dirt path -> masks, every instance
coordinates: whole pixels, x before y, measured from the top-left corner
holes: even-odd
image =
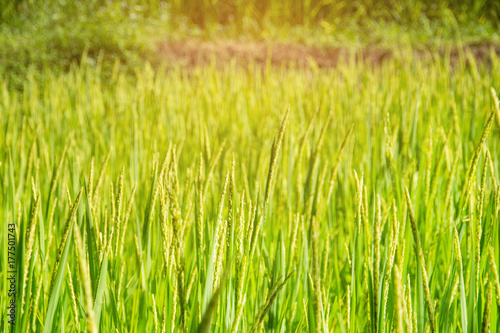
[[[284,65],[288,66],[292,64],[297,67],[308,67],[311,59],[321,68],[335,67],[342,60],[347,62],[352,59],[350,50],[339,48],[320,48],[297,44],[255,42],[209,41],[187,40],[188,41],[170,41],[161,44],[158,49],[161,59],[171,63],[177,63],[189,67],[209,64],[214,61],[221,65],[232,61],[244,65],[252,62],[258,65],[264,65],[268,62],[276,66]],[[397,56],[398,50],[371,46],[359,52],[365,62],[374,65],[380,64],[386,60]],[[469,50],[477,61],[489,61],[491,50],[500,56],[500,45],[486,44],[467,45],[463,50]],[[450,60],[452,64],[458,60],[460,54],[459,49],[455,47],[450,51]],[[430,56],[430,50],[414,50],[415,54],[420,57],[426,57]],[[438,50],[439,54],[446,54],[445,48]]]

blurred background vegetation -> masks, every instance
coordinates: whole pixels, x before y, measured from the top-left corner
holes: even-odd
[[[337,46],[354,45],[361,47],[371,44],[389,46],[405,43],[417,46],[435,43],[455,43],[459,40],[474,43],[494,43],[498,38],[500,11],[500,1],[482,0],[362,0],[347,1],[325,0],[283,0],[279,1],[237,0],[193,0],[189,1],[127,0],[118,1],[102,0],[79,1],[65,0],[0,0],[0,75],[8,75],[19,82],[32,68],[39,72],[48,67],[54,70],[66,70],[73,64],[77,64],[85,53],[90,64],[101,65],[108,73],[118,60],[131,70],[144,62],[161,63],[155,51],[160,41],[189,38],[218,39],[275,40],[325,46]]]

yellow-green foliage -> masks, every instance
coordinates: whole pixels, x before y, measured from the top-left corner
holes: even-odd
[[[0,78],[0,212],[3,236],[8,234],[7,224],[15,223],[18,306],[15,332],[33,331],[170,332],[184,331],[245,332],[258,331],[281,332],[461,332],[497,331],[499,295],[499,201],[500,129],[495,121],[499,116],[496,93],[500,81],[498,59],[493,55],[487,64],[473,63],[464,56],[452,64],[446,54],[417,59],[405,53],[374,68],[361,63],[340,64],[336,69],[316,70],[272,67],[176,68],[160,73],[146,67],[133,78],[118,69],[111,78],[104,79],[98,70],[81,65],[64,74],[44,73],[42,82],[28,76],[23,89],[16,90]],[[0,237],[1,331],[7,331],[7,236]]]

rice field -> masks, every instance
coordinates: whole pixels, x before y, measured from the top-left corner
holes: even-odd
[[[187,69],[175,66],[167,71],[156,71],[147,65],[132,78],[116,65],[111,78],[105,78],[98,67],[81,65],[61,74],[45,71],[41,80],[29,76],[20,90],[11,87],[7,78],[0,79],[0,215],[3,222],[0,243],[1,316],[0,331],[25,332],[499,332],[500,322],[499,244],[500,170],[500,114],[497,93],[500,86],[500,60],[493,52],[487,62],[478,62],[467,52],[451,63],[449,54],[417,58],[405,52],[375,67],[350,61],[331,69],[320,69],[312,63],[308,69],[230,65]],[[15,302],[15,319],[10,315]]]

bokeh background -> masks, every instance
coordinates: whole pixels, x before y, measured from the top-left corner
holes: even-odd
[[[496,44],[499,39],[500,2],[491,0],[440,1],[420,0],[387,1],[371,0],[358,1],[308,0],[257,1],[253,0],[211,0],[173,1],[139,0],[106,1],[102,0],[82,1],[56,0],[0,0],[0,75],[10,75],[16,83],[34,66],[38,70],[49,67],[53,70],[66,70],[74,63],[78,63],[85,52],[90,66],[99,62],[111,72],[113,63],[118,59],[130,69],[142,68],[144,60],[157,66],[173,61],[159,51],[164,43],[171,41],[204,41],[223,40],[280,42],[319,47],[362,48],[373,44],[388,49],[408,44],[413,48],[424,49],[430,46],[463,43],[467,45]]]

